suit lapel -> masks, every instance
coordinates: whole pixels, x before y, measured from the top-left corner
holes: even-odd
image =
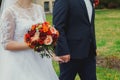
[[[88,21],[90,22],[89,19],[87,8],[85,3],[84,0],[78,0],[82,2],[80,2],[84,11],[84,13]]]
[[[90,0],[92,5],[92,10],[93,8],[92,12],[92,16],[91,23],[93,23],[95,13],[94,15],[94,13],[95,11],[93,3],[94,3],[94,0]]]
[[[94,0],[90,0],[93,5]]]
[[[90,22],[87,9],[86,5],[84,0],[79,0],[81,5],[84,10],[85,16],[86,16],[89,23],[91,24],[92,20],[94,17],[94,11],[93,0],[90,0],[93,8],[92,15],[92,17],[91,22]]]

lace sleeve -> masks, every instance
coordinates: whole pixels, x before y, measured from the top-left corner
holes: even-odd
[[[11,10],[10,9],[6,9],[8,10],[5,10],[1,17],[1,23],[0,21],[1,25],[0,28],[1,26],[1,32],[0,30],[1,34],[1,44],[4,49],[6,49],[6,45],[9,44],[7,43],[13,40],[15,27],[15,20],[14,19],[16,18],[14,18]]]

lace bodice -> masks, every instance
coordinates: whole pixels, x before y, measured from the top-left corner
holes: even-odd
[[[45,19],[45,15],[43,10],[42,7],[36,4],[32,4],[32,7],[30,8],[26,8],[28,9],[21,8],[16,5],[14,5],[8,8],[4,11],[2,16],[1,17],[1,24],[0,29],[1,27],[0,31],[1,30],[0,32],[1,36],[1,42],[3,47],[5,48],[8,42],[12,40],[19,41],[19,42],[23,42],[24,40],[24,34],[32,27],[30,26],[39,22],[43,22],[47,19]]]

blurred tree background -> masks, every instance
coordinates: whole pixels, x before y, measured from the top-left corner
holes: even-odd
[[[120,0],[100,0],[100,5],[96,8],[101,9],[108,8],[109,9],[120,8]],[[0,0],[0,4],[1,2],[3,0]]]
[[[100,5],[96,8],[102,9],[107,8],[112,9],[116,8],[120,8],[120,0],[100,0]]]

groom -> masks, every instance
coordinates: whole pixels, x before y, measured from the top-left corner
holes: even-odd
[[[74,80],[77,73],[80,76],[81,80],[97,80],[96,77],[96,45],[95,34],[94,21],[95,13],[93,3],[95,2],[92,0],[56,0],[55,3],[53,13],[53,24],[54,24],[56,29],[60,32],[60,36],[57,43],[56,48],[56,55],[64,61],[65,62],[60,63],[60,80]]]

